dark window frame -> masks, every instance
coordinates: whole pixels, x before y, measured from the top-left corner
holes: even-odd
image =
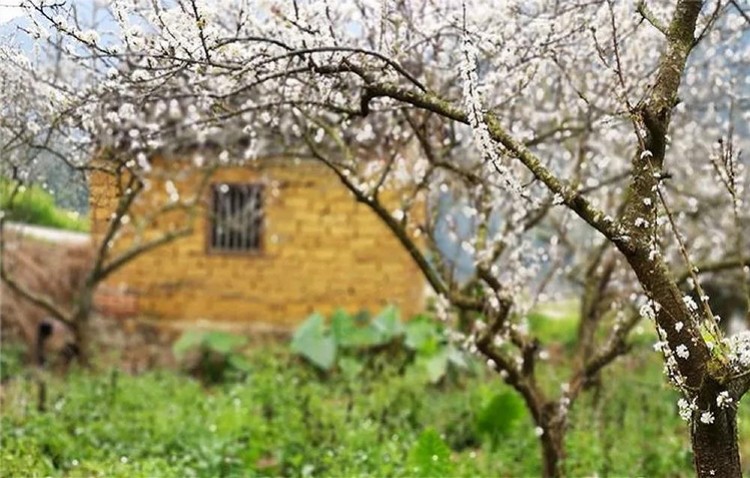
[[[224,255],[257,256],[264,252],[265,215],[264,184],[256,182],[218,182],[210,185],[206,227],[206,253],[213,255]],[[221,236],[218,231],[217,216],[223,213],[219,208],[217,201],[220,195],[229,194],[231,202],[239,201],[229,206],[230,214],[232,209],[246,205],[248,198],[254,196],[259,203],[253,208],[259,212],[259,216],[252,223],[245,226],[247,230],[236,235],[231,234]],[[232,195],[235,190],[245,190],[240,194],[246,194],[245,201]],[[221,187],[228,187],[227,192],[221,192]],[[229,220],[229,216],[225,216],[223,220]]]

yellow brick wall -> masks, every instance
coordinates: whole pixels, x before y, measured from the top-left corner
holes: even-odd
[[[255,167],[225,167],[214,171],[210,184],[261,182],[265,184],[263,201],[265,216],[262,251],[255,253],[218,254],[206,252],[207,217],[204,209],[195,216],[195,233],[139,257],[108,279],[101,290],[125,290],[135,295],[139,317],[169,320],[194,320],[203,319],[277,325],[293,325],[314,311],[328,313],[340,306],[352,312],[362,309],[377,310],[389,303],[399,306],[406,318],[422,309],[424,281],[415,263],[377,216],[364,205],[357,203],[334,175],[318,162],[278,159],[261,162]],[[169,177],[183,195],[198,188],[199,175],[187,168],[174,175],[174,162],[169,163],[173,172],[164,172],[165,162],[160,161],[155,164],[149,191],[137,205],[134,217],[163,203],[166,196],[164,178]],[[91,176],[92,231],[100,236],[116,204],[115,187],[103,173]],[[159,230],[184,223],[186,216],[175,213],[158,221]],[[126,237],[115,243],[115,250],[126,248],[131,240]],[[153,238],[159,231],[150,230],[145,234]]]

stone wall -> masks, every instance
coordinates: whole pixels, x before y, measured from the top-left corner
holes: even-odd
[[[286,326],[297,323],[313,311],[328,313],[340,306],[352,312],[362,309],[377,310],[389,303],[398,305],[406,317],[417,312],[423,307],[424,281],[415,263],[377,216],[364,205],[357,203],[335,176],[320,163],[278,159],[258,162],[255,167],[223,167],[213,172],[209,183],[264,183],[264,226],[261,251],[251,253],[213,253],[206,248],[209,220],[205,206],[193,217],[194,233],[141,256],[110,277],[101,289],[99,304],[116,303],[118,311],[131,310],[140,317],[163,320],[210,320],[220,322],[251,322],[259,325]],[[138,217],[164,204],[168,193],[167,180],[183,196],[198,189],[202,179],[199,173],[174,161],[157,160],[148,191],[138,204],[123,238],[114,243],[114,249],[120,251],[130,247]],[[92,230],[95,238],[100,237],[117,203],[116,191],[111,180],[101,172],[91,176]],[[189,219],[184,212],[174,211],[156,219],[156,226],[144,229],[143,237],[154,238],[162,231],[181,226]],[[113,294],[123,296],[123,300],[112,299]]]

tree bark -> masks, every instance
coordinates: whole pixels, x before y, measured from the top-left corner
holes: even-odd
[[[740,478],[742,474],[738,443],[736,412],[735,407],[719,408],[716,402],[717,394],[726,389],[709,373],[709,364],[712,359],[704,342],[697,331],[691,331],[687,337],[680,334],[695,327],[686,325],[680,332],[676,331],[673,324],[681,319],[686,324],[691,324],[693,319],[681,301],[681,293],[674,282],[663,272],[663,265],[658,261],[651,267],[644,267],[643,262],[630,260],[645,290],[662,306],[656,317],[656,322],[666,331],[671,348],[679,344],[685,344],[690,352],[690,360],[678,360],[679,367],[689,390],[696,390],[690,393],[696,400],[697,409],[692,415],[691,440],[697,477],[705,477]],[[709,410],[714,416],[714,423],[703,423],[700,415]]]
[[[544,432],[540,439],[542,447],[543,473],[543,478],[558,478],[563,476],[561,465],[565,454],[564,445],[564,433],[560,430],[554,427],[543,427]]]
[[[695,468],[698,477],[703,478],[715,477],[738,478],[742,477],[742,471],[738,446],[736,409],[731,408],[714,411],[714,424],[705,424],[699,421],[699,416],[694,416],[691,437]]]
[[[73,331],[77,348],[76,353],[76,359],[82,367],[89,368],[91,363],[90,360],[90,350],[89,335],[87,329],[88,325],[85,320],[83,323],[77,321]]]
[[[725,408],[718,408],[716,402],[716,397],[724,388],[712,379],[707,379],[699,394],[697,401],[698,408],[693,412],[691,432],[691,439],[696,473],[699,478],[717,477],[738,478],[742,476],[742,470],[739,452],[737,426],[737,413],[736,406],[732,405]],[[701,422],[701,415],[707,410],[711,410],[714,419],[713,423],[705,423]]]
[[[93,286],[87,283],[83,286],[84,290],[81,293],[75,314],[72,319],[73,331],[77,348],[77,358],[80,365],[85,368],[91,367],[91,359],[89,322],[93,301]]]

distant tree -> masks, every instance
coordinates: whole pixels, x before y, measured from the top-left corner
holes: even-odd
[[[750,272],[747,255],[747,168],[736,149],[748,145],[747,128],[732,128],[748,120],[747,64],[750,21],[738,2],[689,0],[640,2],[479,1],[356,2],[231,2],[225,9],[194,0],[163,3],[114,2],[106,13],[114,26],[107,33],[83,26],[71,8],[31,1],[32,37],[54,42],[69,68],[68,79],[57,81],[35,75],[68,103],[69,126],[100,145],[124,147],[133,153],[213,143],[249,160],[275,145],[287,151],[302,138],[307,152],[330,166],[357,198],[375,210],[410,251],[445,305],[475,313],[480,322],[470,333],[474,345],[525,399],[540,429],[547,476],[559,476],[567,406],[581,385],[573,378],[555,400],[541,397],[533,372],[540,349],[519,324],[547,270],[541,266],[554,243],[570,245],[589,294],[640,286],[643,294],[628,305],[654,321],[670,381],[681,391],[680,414],[689,421],[698,476],[741,476],[736,420],[737,403],[750,386],[750,334],[724,338],[700,283],[701,272],[737,269],[744,275],[739,288],[747,295]],[[430,237],[429,219],[414,222],[419,195],[437,197],[445,185],[446,191],[461,191],[462,214],[474,221],[469,237],[458,242],[474,261],[472,276],[461,290],[441,263],[431,264],[415,246],[414,233]],[[594,349],[587,346],[589,312],[601,324],[598,304],[584,296],[579,371],[595,371],[620,350],[633,319],[622,306],[620,319],[608,322],[610,341]],[[395,210],[377,199],[380,187],[394,178],[413,190]],[[537,225],[549,234],[537,248],[527,235]],[[410,148],[418,148],[420,161],[405,160]]]
[[[0,75],[0,176],[3,180],[4,211],[0,211],[0,281],[14,293],[38,307],[69,328],[73,335],[79,360],[88,366],[90,355],[90,319],[94,304],[94,294],[98,286],[113,273],[140,255],[192,233],[194,215],[202,204],[202,194],[213,169],[210,162],[195,170],[200,180],[198,189],[181,196],[176,193],[160,201],[150,194],[148,206],[144,207],[144,197],[148,187],[148,175],[134,171],[137,162],[128,154],[120,154],[115,150],[89,150],[87,141],[71,140],[65,133],[70,131],[58,124],[61,118],[67,118],[63,106],[46,95],[55,90],[47,90],[27,77],[29,64],[16,49],[2,48],[0,56],[19,68],[3,68]],[[97,200],[110,201],[102,208],[113,212],[102,229],[92,231],[94,236],[92,261],[70,304],[60,303],[49,291],[30,288],[19,276],[18,266],[6,250],[10,235],[14,243],[24,240],[22,231],[7,228],[8,218],[24,199],[23,192],[39,174],[39,156],[46,157],[45,165],[53,161],[84,179],[95,173],[105,190]],[[162,229],[156,234],[145,234],[158,219],[176,212],[181,215],[181,223],[171,228]]]

